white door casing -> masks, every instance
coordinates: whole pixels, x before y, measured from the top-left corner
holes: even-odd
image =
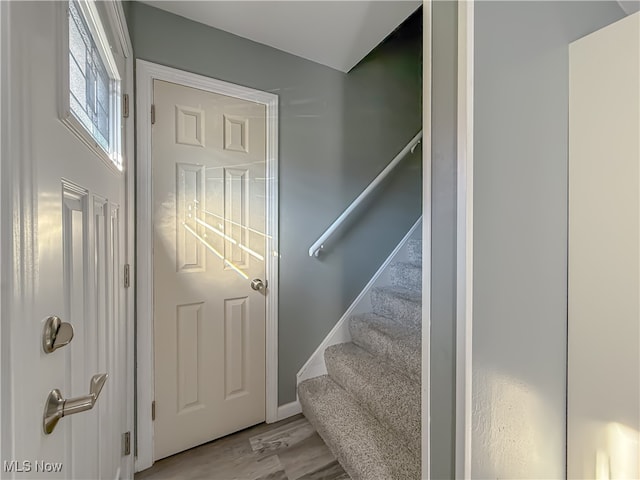
[[[431,133],[432,49],[432,1],[426,0],[423,6],[423,26],[422,40],[423,62],[422,109],[423,113],[422,123],[423,127],[422,166],[422,271],[422,331],[421,336],[422,375],[421,379],[422,387],[421,418],[421,478],[427,480],[431,479],[431,457],[430,452],[431,438],[430,433],[431,401],[430,397],[431,387],[430,357],[431,345],[431,228],[432,218],[431,205],[432,137]]]
[[[2,472],[9,477],[21,470],[31,478],[116,478],[131,475],[131,460],[121,456],[121,436],[130,426],[127,407],[133,404],[127,365],[132,364],[127,336],[126,297],[121,276],[125,259],[125,176],[110,167],[72,133],[58,118],[61,93],[60,57],[69,53],[59,50],[67,24],[66,3],[16,3],[2,4],[2,139],[2,227],[14,233],[2,245],[2,408],[3,440],[2,461],[8,461],[13,472]],[[46,397],[52,389],[58,388],[65,398],[88,395],[91,375],[105,372],[110,376],[93,410],[61,419],[50,436],[43,432],[43,414]],[[48,355],[42,348],[43,320],[50,315],[58,315],[74,326],[75,336],[69,345]],[[114,41],[113,52],[123,77],[127,61]]]
[[[138,84],[137,111],[150,113],[155,79],[256,104],[266,112],[265,183],[263,194],[266,217],[263,231],[265,242],[263,255],[249,245],[249,249],[264,257],[265,276],[260,279],[268,281],[268,288],[263,298],[266,302],[266,389],[266,420],[274,422],[277,418],[277,269],[278,263],[277,216],[277,96],[138,60],[137,72]],[[154,240],[152,216],[151,115],[138,115],[138,204],[137,253],[138,289],[137,315],[138,319],[138,453],[136,471],[148,468],[161,453],[153,451],[154,439],[154,423],[151,418],[151,403],[159,378],[154,379],[154,358],[158,358],[154,348],[153,312],[154,292],[153,252],[148,247]],[[217,225],[204,217],[198,222],[184,222],[189,229],[180,224],[184,235],[178,237],[182,242],[195,240],[199,247],[191,252],[195,255],[199,249],[206,265],[221,261],[203,241],[208,242],[220,234],[207,227],[212,227],[221,232]],[[189,330],[188,324],[204,324],[203,319],[209,318],[203,305],[199,301],[183,302],[179,313],[176,305],[172,306],[174,326],[178,312],[183,318],[184,336]],[[191,128],[201,124],[208,128],[208,123],[213,121],[206,113],[202,117],[199,106],[180,104],[169,109],[169,117],[182,116],[182,125]],[[178,185],[175,179],[177,169],[181,167],[187,181],[183,186],[194,185],[203,162],[180,161],[176,168],[174,159],[173,179],[166,184]],[[248,278],[243,278],[235,268],[236,262],[225,263],[225,273],[237,278],[245,292],[232,298],[263,295],[248,288],[253,276],[243,272]],[[234,134],[242,131],[240,116],[230,113],[227,142],[236,143]],[[186,143],[198,144],[203,137],[187,134],[182,140]],[[196,270],[203,268],[196,265],[191,273],[181,272],[195,277],[203,273]],[[171,138],[186,134],[185,129],[168,133]],[[204,150],[197,145],[181,145],[190,150]],[[178,257],[172,260],[173,275],[176,275]],[[255,259],[246,249],[237,248],[236,253],[240,252]],[[195,362],[196,357],[185,356],[183,361]],[[233,311],[233,302],[227,302],[229,312]],[[158,403],[158,419],[163,407]],[[156,120],[160,113],[160,108],[156,106]],[[223,255],[218,249],[212,242],[210,246]],[[202,408],[192,405],[185,410]],[[168,210],[177,211],[174,203]],[[235,311],[242,311],[242,306],[238,304]],[[207,375],[212,368],[205,364]],[[205,145],[210,134],[205,132]],[[229,145],[242,150],[242,145]],[[224,126],[224,117],[220,116],[220,123]],[[265,414],[263,402],[262,409],[263,419]],[[227,246],[233,246],[232,242],[227,242]],[[215,176],[215,168],[210,173]],[[234,174],[231,167],[228,173]]]
[[[457,45],[458,67],[457,102],[457,146],[458,158],[457,162],[456,263],[456,355],[456,389],[455,478],[471,479],[472,413],[473,280],[473,200],[474,166],[473,154],[474,110],[474,2],[460,2],[458,6],[458,32]]]
[[[154,80],[155,121],[152,128],[152,184],[154,208],[154,292],[155,460],[162,458],[265,421],[265,296],[268,289],[257,291],[250,287],[252,279],[265,279],[265,149],[266,107],[261,104],[162,81]]]

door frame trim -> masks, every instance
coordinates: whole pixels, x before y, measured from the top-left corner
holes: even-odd
[[[136,177],[135,124],[134,120],[136,112],[134,105],[130,105],[128,118],[122,118],[123,133],[121,150],[125,156],[125,166],[124,170],[125,182],[125,207],[126,216],[124,220],[125,232],[125,249],[123,253],[124,263],[133,267],[132,278],[135,278],[135,265],[136,253],[135,234],[136,224],[135,185]],[[135,313],[136,291],[135,281],[129,287],[124,289],[127,344],[125,348],[126,352],[126,423],[128,431],[132,434],[132,445],[136,445],[135,428],[136,413],[135,409],[136,379],[135,348]],[[106,7],[110,28],[119,41],[121,50],[125,58],[125,70],[121,83],[121,94],[126,94],[132,99],[134,95],[134,63],[133,48],[122,3],[116,0]],[[121,472],[122,478],[132,478],[135,470],[135,447],[132,455],[123,456],[126,460],[121,460],[121,465],[124,464],[125,471]],[[124,271],[121,276],[124,282]]]
[[[432,260],[431,256],[432,244],[432,133],[431,119],[432,115],[432,42],[433,31],[432,24],[432,0],[426,0],[423,4],[423,96],[422,112],[423,133],[422,159],[422,295],[421,364],[422,368],[421,431],[421,479],[426,480],[431,480],[431,319],[431,280]]]
[[[474,2],[460,2],[458,8],[458,71],[457,94],[458,101],[457,120],[457,207],[456,218],[457,248],[456,259],[457,268],[456,303],[456,378],[455,421],[456,425],[455,438],[455,478],[471,479],[471,461],[473,414],[472,410],[473,336],[473,183],[474,163],[473,159],[474,109]]]
[[[0,451],[5,453],[6,458],[14,458],[13,451],[13,443],[12,400],[11,391],[12,375],[10,349],[11,343],[11,324],[9,320],[12,312],[6,294],[8,290],[9,269],[13,267],[12,263],[12,241],[7,232],[12,232],[9,216],[13,209],[13,190],[18,188],[10,181],[13,176],[11,169],[10,159],[15,158],[8,142],[12,128],[9,121],[8,101],[10,96],[8,77],[9,77],[9,30],[8,19],[9,7],[6,2],[0,2],[0,196],[1,200],[0,219],[0,238],[0,275],[2,282],[2,288],[0,292]]]
[[[154,80],[160,80],[262,104],[266,106],[266,141],[267,249],[266,276],[269,282],[269,293],[266,297],[266,323],[265,402],[267,422],[278,421],[278,275],[279,252],[278,227],[278,96],[273,94],[138,59],[136,63],[137,85],[136,110],[139,114],[137,118],[137,154],[136,158],[137,194],[136,201],[137,221],[136,265],[137,277],[136,285],[137,379],[137,447],[136,472],[148,468],[153,464],[154,427],[151,417],[151,404],[154,395],[153,310],[153,251],[149,246],[153,245],[152,209],[151,134],[151,110]]]

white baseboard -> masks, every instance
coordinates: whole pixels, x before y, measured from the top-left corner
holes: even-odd
[[[305,380],[326,374],[327,371],[324,359],[324,352],[329,346],[341,343],[351,342],[351,338],[348,326],[348,319],[354,314],[359,313],[359,308],[369,297],[370,290],[376,285],[389,265],[398,255],[421,224],[422,215],[415,223],[404,237],[379,268],[370,280],[322,342],[299,371],[297,374],[297,385]]]
[[[292,402],[282,405],[278,407],[277,416],[277,421],[283,420],[290,417],[298,414],[302,412],[301,403],[297,400]]]

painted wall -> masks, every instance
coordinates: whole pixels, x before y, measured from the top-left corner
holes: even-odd
[[[640,11],[571,44],[570,55],[569,154],[569,213],[568,352],[567,479],[600,478],[623,479],[640,479]]]
[[[564,478],[565,472],[567,297],[568,43],[622,17],[623,13],[616,2],[569,1],[565,2],[477,2],[475,8],[474,205],[473,400],[472,478]]]
[[[432,6],[432,146],[432,219],[431,351],[430,362],[431,384],[431,478],[436,479],[454,478],[455,426],[454,416],[455,402],[455,343],[456,231],[456,152],[457,42],[457,2],[445,1],[434,1]]]
[[[280,99],[280,243],[279,404],[295,400],[296,373],[421,213],[421,149],[417,150],[362,210],[350,229],[344,231],[341,240],[330,245],[321,259],[309,258],[307,250],[325,229],[408,142],[421,128],[421,30],[414,27],[407,33],[400,32],[375,50],[348,74],[343,73],[283,52],[133,1],[126,11],[136,58],[142,59],[277,94]]]

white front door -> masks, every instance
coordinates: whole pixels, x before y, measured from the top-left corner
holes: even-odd
[[[162,81],[154,80],[155,123],[152,132],[154,258],[155,446],[156,460],[255,424],[265,420],[265,261],[266,109],[265,105]]]
[[[2,37],[9,49],[3,69],[8,75],[8,83],[3,84],[3,132],[8,133],[3,146],[3,175],[3,193],[12,192],[11,212],[3,211],[3,226],[13,230],[13,236],[3,238],[3,249],[11,245],[11,256],[3,256],[3,302],[3,315],[11,311],[11,318],[3,318],[3,334],[10,334],[9,351],[3,351],[3,363],[8,355],[11,366],[9,391],[2,390],[3,418],[7,408],[12,415],[11,442],[3,442],[2,469],[7,478],[112,479],[129,474],[121,469],[123,459],[121,440],[126,428],[127,385],[126,378],[126,320],[123,304],[124,223],[125,209],[124,174],[111,166],[84,143],[60,120],[59,111],[62,88],[60,63],[66,53],[59,48],[68,25],[66,4],[55,2],[12,2],[2,8],[11,31],[3,30]],[[44,405],[51,391],[57,389],[65,400],[89,395],[92,376],[104,373],[109,375],[93,409],[72,415],[73,402],[66,402],[67,415],[61,418],[51,433],[47,434],[43,424]],[[54,315],[71,324],[75,335],[69,344],[48,354],[43,347],[43,331],[46,319]],[[118,67],[124,69],[124,58],[113,49]]]

